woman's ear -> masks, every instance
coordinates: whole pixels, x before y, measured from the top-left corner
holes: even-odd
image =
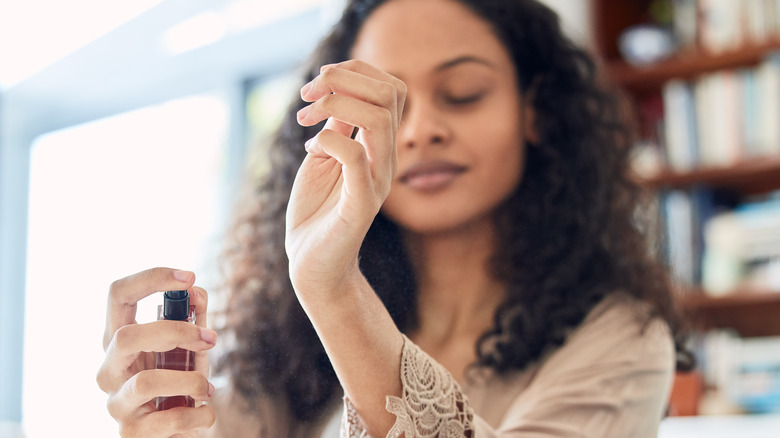
[[[533,145],[538,144],[539,138],[536,126],[536,116],[535,109],[530,100],[525,100],[523,104],[522,113],[522,124],[524,141]]]
[[[539,136],[536,127],[536,113],[534,103],[536,91],[541,79],[541,76],[536,76],[527,91],[523,94],[521,104],[522,106],[521,111],[523,134],[523,139],[525,142],[534,145],[539,143]]]

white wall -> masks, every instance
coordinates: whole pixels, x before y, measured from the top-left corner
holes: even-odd
[[[587,47],[592,47],[592,26],[589,0],[539,0],[556,11],[560,15],[565,33],[576,42]]]

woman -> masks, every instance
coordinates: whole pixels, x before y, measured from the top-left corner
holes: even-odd
[[[206,292],[194,286],[193,273],[156,268],[112,284],[105,340],[107,356],[97,380],[109,396],[109,411],[119,422],[124,436],[191,435],[216,423],[207,436],[331,436],[331,425],[343,417],[342,436],[554,437],[573,436],[655,437],[665,404],[682,338],[664,270],[651,259],[636,216],[640,191],[627,174],[629,139],[614,100],[597,86],[592,60],[562,36],[554,13],[532,0],[354,0],[316,53],[309,76],[270,150],[271,170],[257,186],[252,211],[237,222],[235,244],[228,253],[229,300],[224,317],[224,355],[217,369],[229,379],[229,388],[216,391],[206,379],[206,351],[216,343],[216,333],[205,328]],[[191,288],[198,313],[199,328],[167,324],[133,324],[135,301],[155,290]],[[198,373],[150,371],[145,351],[164,351],[176,346],[198,351]],[[150,402],[156,395],[188,394],[208,405],[153,413]]]

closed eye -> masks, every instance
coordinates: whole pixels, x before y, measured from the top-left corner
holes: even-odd
[[[477,94],[472,94],[460,96],[449,95],[445,97],[446,102],[450,104],[457,105],[465,105],[479,101],[483,97],[483,93],[475,93]]]

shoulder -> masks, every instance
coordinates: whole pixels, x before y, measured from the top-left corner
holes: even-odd
[[[628,344],[637,346],[630,351],[642,355],[666,352],[665,356],[673,355],[674,346],[670,328],[664,320],[654,315],[650,305],[626,294],[618,292],[607,297],[593,309],[576,330],[571,334],[570,347],[578,347],[580,343],[590,343],[590,350],[594,345],[603,345],[605,349],[619,345],[624,347]]]
[[[674,346],[669,328],[663,320],[653,317],[649,306],[625,294],[616,293],[597,305],[571,334],[563,345],[545,356],[538,364],[529,386],[513,402],[501,427],[507,430],[518,431],[535,430],[538,426],[550,431],[570,432],[574,430],[581,431],[578,436],[619,437],[654,437],[665,409],[674,373],[675,359]]]
[[[649,305],[624,293],[617,292],[607,297],[593,309],[583,321],[569,336],[566,342],[543,361],[540,368],[552,374],[585,367],[610,367],[618,371],[644,370],[670,376],[674,369],[675,359],[675,351],[671,331],[665,321],[653,315]]]

